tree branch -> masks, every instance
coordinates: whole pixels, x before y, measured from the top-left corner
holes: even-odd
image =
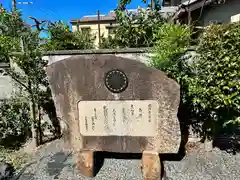
[[[9,70],[8,72],[13,80],[14,80],[22,86],[30,93],[31,93],[31,89],[27,88],[29,87],[27,86],[19,80],[12,74],[11,74]]]
[[[7,71],[9,75],[10,75],[13,80],[14,80],[22,86],[30,93],[31,93],[31,89],[27,88],[29,87],[27,86],[15,77],[13,73],[10,72],[12,71]],[[5,54],[2,55],[6,58],[7,62],[10,62],[10,60],[9,56],[8,56]]]

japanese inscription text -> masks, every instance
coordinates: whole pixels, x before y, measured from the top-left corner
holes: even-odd
[[[158,101],[154,100],[129,100],[125,101],[80,101],[78,104],[80,133],[85,136],[155,136],[157,132],[158,115],[159,111],[159,106]]]

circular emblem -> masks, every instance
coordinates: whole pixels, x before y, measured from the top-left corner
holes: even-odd
[[[124,91],[128,86],[128,79],[126,75],[123,71],[117,69],[113,69],[115,70],[108,71],[105,76],[105,84],[109,91],[111,91],[113,93],[120,93]]]

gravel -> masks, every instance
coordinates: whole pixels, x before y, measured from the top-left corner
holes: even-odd
[[[30,163],[26,165],[26,167],[19,171],[15,177],[11,180],[52,180],[56,179],[69,180],[110,180],[143,180],[140,168],[140,160],[129,160],[109,159],[105,159],[103,166],[95,178],[88,178],[81,176],[75,168],[75,160],[72,155],[61,150],[63,146],[63,140],[57,140],[42,148],[35,154]],[[165,161],[164,166],[165,172],[163,180],[240,180],[240,154],[233,155],[217,149],[215,149],[211,152],[203,152],[199,153],[193,152],[189,153],[180,161]]]

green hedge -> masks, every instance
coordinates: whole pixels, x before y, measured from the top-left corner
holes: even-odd
[[[171,77],[178,81],[181,86],[181,112],[186,123],[191,124],[195,123],[201,125],[198,129],[204,138],[216,136],[220,131],[222,129],[228,125],[239,125],[240,109],[240,56],[239,52],[240,46],[240,24],[233,24],[213,25],[209,26],[205,32],[200,36],[196,50],[197,56],[186,59],[182,56],[191,44],[191,39],[190,37],[192,33],[189,27],[176,24],[166,24],[158,34],[159,38],[154,48],[156,55],[151,62],[153,66],[166,72]]]

